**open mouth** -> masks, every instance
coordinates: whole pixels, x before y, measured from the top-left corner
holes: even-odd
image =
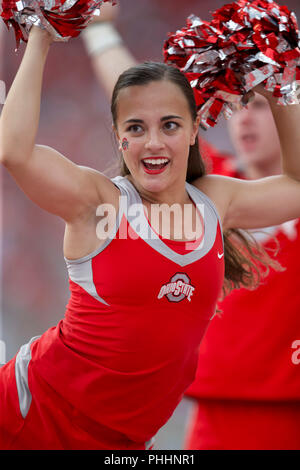
[[[250,143],[254,143],[258,140],[257,139],[256,135],[252,134],[246,134],[248,135],[243,135],[241,138],[242,142],[252,144]]]
[[[147,170],[150,172],[158,171],[162,171],[169,163],[169,159],[165,158],[150,158],[142,160],[142,162],[146,170]]]

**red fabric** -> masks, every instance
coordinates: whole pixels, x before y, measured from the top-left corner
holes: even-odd
[[[181,241],[166,239],[162,237],[160,237],[164,242],[164,243],[177,253],[182,254],[186,254],[192,251],[198,247],[201,242],[201,238],[198,239],[190,242]]]
[[[0,383],[0,449],[5,449],[10,448],[10,446],[14,440],[16,435],[19,434],[24,425],[24,421],[20,412],[17,389],[15,378],[15,357],[11,361],[0,368],[0,374],[1,378]]]
[[[218,151],[213,145],[206,141],[200,138],[199,145],[200,153],[205,165],[207,173],[220,174],[224,176],[237,177],[242,178],[242,175],[237,166],[236,160],[230,154]]]
[[[292,348],[293,341],[300,339],[300,317],[299,313],[300,299],[299,281],[300,277],[300,222],[296,220],[282,225],[276,232],[280,247],[278,259],[282,266],[287,268],[285,272],[279,273],[272,271],[264,283],[255,292],[242,289],[232,292],[219,306],[223,311],[222,315],[213,319],[200,346],[198,366],[196,379],[185,394],[197,399],[197,410],[188,433],[187,449],[300,449],[300,405],[299,400],[300,376],[297,362],[291,359],[296,350]],[[212,161],[220,162],[219,157],[214,158],[213,147],[210,154]],[[238,173],[232,174],[226,170],[226,175],[239,177]],[[220,164],[216,173],[224,174]],[[265,242],[267,247],[271,240]],[[287,404],[284,400],[291,400]]]
[[[189,241],[184,241],[168,239],[163,237],[159,234],[158,235],[161,240],[169,247],[174,251],[177,253],[182,254],[186,254],[193,251],[194,250],[200,245],[203,239],[204,235],[204,223],[202,215],[199,211],[198,213],[199,217],[200,217],[202,228],[202,233],[198,239]]]
[[[86,305],[77,305],[82,295],[73,291],[62,329],[64,343],[71,349],[101,365],[102,371],[97,372],[97,384],[102,394],[92,408],[91,400],[77,404],[86,415],[96,414],[101,422],[112,428],[124,433],[135,441],[148,441],[171,415],[183,392],[194,378],[199,343],[215,310],[215,303],[221,288],[224,265],[218,261],[217,250],[222,250],[222,239],[219,227],[215,244],[208,254],[200,260],[182,268],[152,249],[141,239],[113,240],[107,248],[93,259],[94,281],[100,296],[108,302],[110,307],[99,305],[97,312]],[[158,299],[157,296],[161,286],[170,280],[176,272],[185,272],[189,277],[193,286],[196,281],[196,287],[191,303],[185,299],[179,303],[169,302],[166,298]],[[168,333],[168,342],[162,334],[162,330]],[[74,400],[73,394],[69,399]]]
[[[226,400],[202,400],[198,404],[190,431],[187,437],[185,448],[191,450],[300,450],[300,403],[270,403],[242,402]]]
[[[42,379],[33,363],[29,363],[28,377],[32,400],[28,414],[24,420],[20,414],[17,394],[16,383],[14,376],[14,360],[6,364],[4,380],[0,379],[1,393],[0,449],[5,450],[82,450],[137,449],[141,450],[145,449],[144,443],[134,443],[125,436],[102,425],[84,415],[53,388]],[[51,329],[46,334],[44,345],[54,336],[59,329]],[[5,396],[1,395],[4,387],[6,391]],[[66,377],[63,383],[66,387]]]
[[[259,400],[299,400],[300,378],[298,367],[292,360],[292,343],[300,337],[300,317],[299,313],[300,299],[299,278],[300,280],[300,220],[295,220],[282,225],[274,233],[280,245],[277,259],[286,270],[279,273],[272,270],[262,285],[254,291],[243,289],[235,290],[218,305],[223,313],[213,319],[201,344],[196,379],[186,394],[195,398],[219,398]],[[267,247],[274,247],[274,241],[267,238],[263,244]]]
[[[214,312],[223,281],[224,263],[217,255],[223,248],[221,230],[218,224],[214,243],[210,251],[199,260],[182,267],[161,255],[140,238],[113,239],[107,247],[92,259],[93,282],[98,293],[109,305],[103,304],[92,297],[78,285],[70,280],[71,296],[64,319],[56,327],[49,330],[31,345],[31,360],[29,366],[29,385],[33,400],[23,428],[9,448],[54,448],[83,449],[91,447],[98,449],[144,449],[145,445],[169,418],[182,397],[184,391],[195,377],[199,344]],[[195,288],[190,302],[187,297],[178,302],[171,301],[165,297],[157,298],[161,288],[178,272],[186,274]],[[4,402],[5,415],[14,416],[18,411],[15,403],[8,407]],[[127,220],[123,217],[119,232],[129,228]],[[12,374],[9,387],[15,386]],[[3,377],[0,370],[0,384]]]

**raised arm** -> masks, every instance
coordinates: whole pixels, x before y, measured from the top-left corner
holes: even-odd
[[[29,37],[28,45],[25,51],[24,56],[8,95],[1,115],[0,128],[1,135],[0,142],[0,152],[3,163],[13,163],[28,159],[33,152],[39,121],[42,81],[44,68],[51,42],[52,42],[50,35],[46,32],[33,27]]]
[[[279,224],[285,221],[300,217],[300,135],[299,131],[300,113],[300,105],[279,106],[276,99],[260,86],[257,91],[268,99],[280,139],[282,158],[282,175],[272,176],[256,180],[247,181],[213,175],[209,175],[201,181],[197,181],[196,185],[209,194],[217,203],[222,213],[224,228],[241,228],[245,229],[260,228]]]
[[[110,100],[112,93],[115,84],[120,74],[127,69],[137,64],[136,60],[124,43],[120,35],[114,25],[114,23],[118,16],[120,9],[118,5],[103,4],[101,8],[101,15],[95,18],[91,24],[82,32],[82,37],[88,53],[90,55],[93,68],[98,81],[105,91]]]
[[[7,97],[0,119],[0,160],[8,170],[21,188],[34,202],[44,209],[61,217],[69,223],[81,217],[87,217],[89,213],[93,211],[101,199],[101,194],[113,186],[111,182],[97,171],[78,166],[51,148],[35,144],[39,121],[43,72],[51,41],[50,34],[34,26],[30,31],[29,40],[21,64]]]

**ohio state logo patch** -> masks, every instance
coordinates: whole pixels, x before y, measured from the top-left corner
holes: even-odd
[[[195,289],[195,287],[191,285],[191,281],[186,273],[176,273],[170,280],[170,282],[162,286],[158,295],[158,299],[165,297],[171,302],[179,302],[186,298],[190,301]]]

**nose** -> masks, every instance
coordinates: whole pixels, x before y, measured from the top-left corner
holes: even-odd
[[[145,144],[145,148],[153,152],[156,152],[164,148],[164,143],[162,139],[162,137],[159,131],[154,130],[148,133],[147,140]]]
[[[248,105],[248,109],[244,108],[234,113],[229,123],[229,127],[231,130],[231,132],[240,131],[240,130],[248,127],[249,126],[254,126],[256,122],[253,122],[253,114],[251,109],[250,108],[251,105]]]

